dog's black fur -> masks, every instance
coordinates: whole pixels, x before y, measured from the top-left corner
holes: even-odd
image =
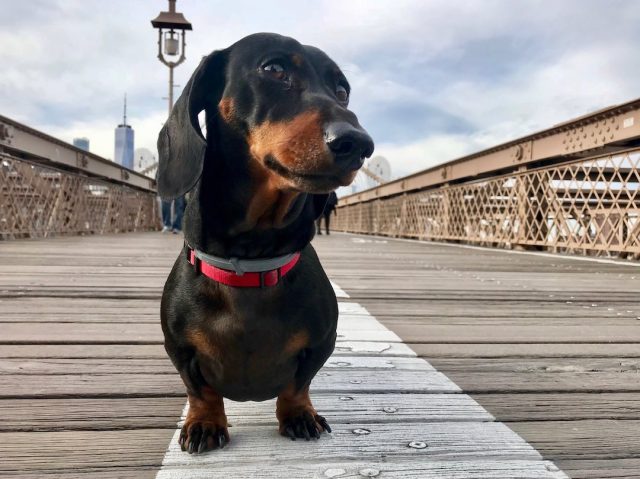
[[[300,261],[276,286],[264,288],[237,288],[219,284],[193,270],[184,250],[177,259],[165,286],[160,310],[167,351],[188,389],[190,408],[180,439],[181,447],[192,453],[222,447],[229,439],[222,398],[260,401],[278,396],[276,413],[282,434],[291,437],[318,437],[323,430],[331,431],[326,421],[315,412],[308,395],[310,382],[332,352],[335,344],[338,309],[335,295],[310,243],[314,233],[314,221],[322,212],[328,191],[350,183],[364,160],[373,152],[373,143],[348,107],[349,84],[336,64],[321,50],[275,34],[254,34],[203,59],[175,105],[158,141],[160,158],[158,184],[160,194],[167,199],[191,192],[184,220],[185,241],[194,248],[219,257],[266,258],[301,251]],[[206,111],[206,140],[198,125],[198,113]]]

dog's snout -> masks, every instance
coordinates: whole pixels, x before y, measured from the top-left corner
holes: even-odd
[[[364,160],[372,155],[374,148],[374,144],[371,138],[363,129],[357,128],[346,122],[331,123],[326,129],[325,134],[325,141],[335,158],[336,163],[356,169],[363,165]]]

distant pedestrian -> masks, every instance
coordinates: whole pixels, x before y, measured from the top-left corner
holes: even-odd
[[[163,227],[162,232],[166,233],[171,231],[174,234],[179,234],[182,229],[182,221],[186,203],[184,195],[169,201],[163,199],[161,203]],[[173,205],[173,221],[172,218],[172,203]]]
[[[337,216],[336,207],[338,201],[336,193],[332,191],[329,196],[322,215],[317,220],[317,234],[320,235],[322,234],[321,227],[321,221],[324,216],[325,222],[325,230],[327,235],[331,234],[330,233],[330,218],[332,213],[335,213]]]

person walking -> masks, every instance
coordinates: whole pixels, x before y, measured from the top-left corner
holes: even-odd
[[[322,236],[321,225],[321,221],[324,216],[325,222],[325,230],[327,235],[331,234],[330,233],[330,220],[331,214],[336,211],[336,207],[338,200],[335,191],[332,191],[329,195],[328,199],[322,214],[317,220],[317,234]]]
[[[186,204],[184,196],[181,196],[169,201],[162,199],[161,204],[163,227],[162,232],[166,233],[171,231],[174,234],[179,234],[182,229],[182,220]],[[172,203],[173,205],[173,222],[172,219]]]

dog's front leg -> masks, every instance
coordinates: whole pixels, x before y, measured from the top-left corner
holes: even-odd
[[[298,437],[308,439],[320,437],[320,433],[324,431],[331,432],[331,429],[324,417],[318,415],[312,404],[309,394],[309,385],[297,390],[295,384],[293,383],[282,392],[278,396],[276,404],[276,416],[279,422],[279,431],[281,435],[288,437],[294,440]]]
[[[189,410],[180,434],[179,443],[183,451],[200,453],[205,451],[224,447],[229,441],[228,424],[224,408],[223,397],[218,394],[209,386],[204,386],[200,390],[198,395],[188,391]]]

